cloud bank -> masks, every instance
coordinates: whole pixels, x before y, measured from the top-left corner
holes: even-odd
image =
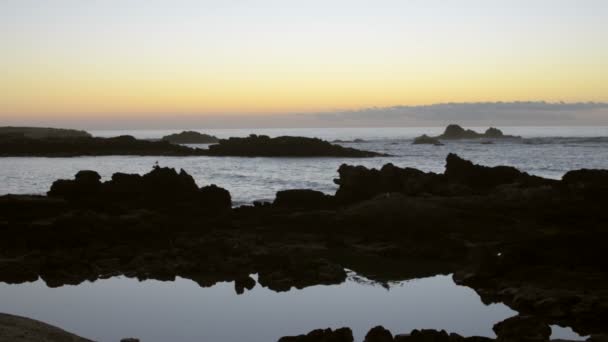
[[[329,111],[314,113],[252,114],[179,114],[169,113],[146,116],[125,114],[119,117],[114,116],[110,119],[104,114],[63,117],[59,116],[15,117],[0,118],[0,125],[23,125],[61,127],[91,129],[175,129],[198,128],[284,128],[307,127],[375,127],[398,126],[442,126],[452,123],[471,126],[519,126],[608,125],[608,103],[589,102],[569,103],[551,103],[542,101],[513,102],[445,103],[428,105],[410,106],[375,107],[357,110]]]

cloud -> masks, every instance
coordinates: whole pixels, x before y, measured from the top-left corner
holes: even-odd
[[[552,103],[541,101],[534,101],[520,102],[489,102],[467,103],[446,103],[416,106],[375,107],[358,110],[334,112],[317,113],[316,117],[320,120],[332,122],[365,122],[369,124],[384,122],[388,124],[412,124],[416,125],[429,124],[463,123],[470,124],[509,124],[513,125],[540,124],[544,125],[567,124],[608,124],[608,103],[587,102],[571,103]]]

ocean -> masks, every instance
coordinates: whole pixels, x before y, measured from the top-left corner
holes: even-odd
[[[95,170],[106,180],[115,172],[146,174],[158,161],[158,165],[183,169],[194,177],[199,186],[214,184],[229,189],[235,205],[247,204],[257,200],[271,201],[278,190],[301,188],[313,189],[329,193],[334,193],[337,187],[333,181],[341,164],[351,164],[377,168],[387,163],[402,167],[413,167],[424,171],[443,172],[447,153],[455,153],[476,163],[489,166],[510,165],[532,174],[557,179],[569,170],[584,168],[608,168],[608,126],[593,127],[500,127],[505,134],[522,136],[521,140],[507,139],[490,144],[481,144],[479,140],[448,141],[444,146],[412,145],[413,138],[422,134],[439,135],[444,129],[440,127],[331,128],[271,129],[194,129],[223,138],[259,134],[273,136],[290,135],[322,138],[349,147],[386,153],[391,157],[363,158],[253,158],[229,157],[152,157],[116,156],[60,158],[22,157],[0,158],[0,194],[44,194],[57,178],[71,179],[78,170]],[[89,132],[96,136],[132,135],[138,138],[155,139],[182,130],[105,130]],[[488,127],[466,127],[482,132]]]

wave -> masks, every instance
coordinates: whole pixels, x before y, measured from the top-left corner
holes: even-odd
[[[533,145],[546,144],[604,144],[608,143],[608,137],[601,136],[603,137],[549,137],[527,138],[523,139],[521,143]]]

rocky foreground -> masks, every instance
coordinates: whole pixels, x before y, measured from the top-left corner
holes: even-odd
[[[131,136],[123,136],[107,138],[84,136],[67,136],[34,138],[22,135],[6,134],[0,136],[0,157],[65,157],[88,156],[125,155],[148,156],[218,156],[267,157],[349,157],[356,158],[382,156],[384,154],[344,147],[319,139],[314,138],[286,136],[273,138],[254,135],[244,138],[231,138],[218,141],[215,137],[203,135],[193,132],[184,132],[177,135],[167,136],[158,141],[154,141],[137,139]],[[207,149],[187,147],[179,144],[216,142]]]
[[[388,163],[379,170],[343,164],[339,169],[338,190],[333,196],[305,189],[280,191],[273,202],[232,208],[229,192],[214,185],[199,187],[186,172],[157,167],[144,176],[118,173],[104,183],[94,171],[80,171],[73,180],[56,180],[47,196],[8,195],[0,197],[0,281],[17,284],[42,278],[50,287],[122,275],[144,279],[174,280],[177,276],[194,280],[202,286],[210,286],[220,281],[234,281],[236,293],[241,293],[257,285],[251,274],[258,273],[258,284],[279,292],[319,284],[338,284],[346,279],[346,268],[379,282],[453,273],[455,282],[476,289],[484,302],[503,302],[521,314],[508,325],[510,340],[547,341],[546,330],[549,324],[569,326],[582,335],[608,333],[608,260],[605,256],[605,244],[608,239],[607,210],[608,170],[577,170],[568,172],[560,181],[536,177],[507,166],[491,167],[480,166],[450,154],[443,174],[427,173],[411,168],[400,168]],[[291,339],[295,341],[343,341],[331,339]],[[537,336],[533,339],[516,339],[530,334]],[[410,341],[445,341],[437,339]]]

